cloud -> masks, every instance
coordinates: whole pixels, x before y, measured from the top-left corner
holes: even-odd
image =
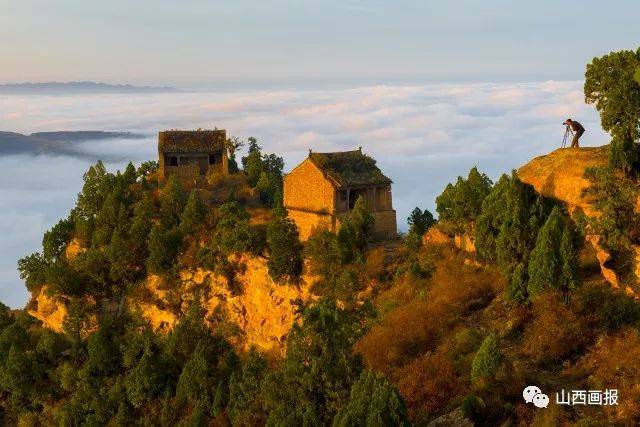
[[[600,129],[597,115],[593,108],[584,104],[581,82],[548,81],[536,83],[431,84],[394,86],[388,85],[326,90],[263,90],[211,93],[50,96],[8,96],[0,98],[0,130],[27,133],[39,131],[78,130],[130,131],[144,133],[147,137],[137,140],[116,139],[83,143],[78,147],[87,158],[36,156],[18,156],[0,157],[0,201],[5,208],[0,213],[0,232],[4,234],[0,244],[0,299],[21,307],[26,297],[14,264],[23,255],[38,249],[43,231],[68,213],[81,186],[81,179],[92,158],[127,159],[137,162],[157,158],[156,135],[159,130],[174,128],[225,128],[229,134],[244,138],[254,134],[267,152],[275,152],[284,156],[287,171],[307,155],[309,149],[321,151],[354,149],[360,146],[377,159],[384,172],[394,180],[394,202],[401,228],[405,227],[405,218],[416,205],[433,209],[435,197],[446,184],[476,165],[493,178],[559,146],[563,131],[560,125],[569,115],[578,118],[588,130],[583,139],[586,145],[603,145],[609,140]],[[113,168],[125,166],[124,162],[109,164]]]

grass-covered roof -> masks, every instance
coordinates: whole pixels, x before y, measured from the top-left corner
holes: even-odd
[[[376,164],[376,160],[365,154],[360,150],[353,151],[322,153],[309,153],[309,159],[331,179],[341,187],[349,187],[369,185],[381,185],[390,184],[392,181],[382,173]]]

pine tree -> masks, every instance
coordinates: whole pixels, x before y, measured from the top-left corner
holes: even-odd
[[[224,385],[222,381],[219,381],[215,393],[212,404],[211,413],[214,418],[223,412],[225,407],[224,398]]]
[[[494,333],[490,333],[484,340],[477,352],[472,362],[471,377],[474,381],[486,378],[493,378],[495,375],[502,362],[502,354],[500,350],[499,342],[497,337]]]
[[[535,247],[531,254],[531,258],[528,268],[529,281],[528,286],[529,295],[534,295],[548,289],[557,289],[561,286],[559,282],[560,276],[561,262],[559,250],[560,250],[560,243],[565,225],[560,211],[556,206],[553,210],[538,234]]]
[[[577,281],[577,255],[574,247],[573,238],[570,227],[565,225],[561,238],[559,252],[561,267],[559,281],[560,288],[565,295],[576,287]]]
[[[207,206],[204,203],[200,198],[194,189],[190,194],[184,210],[181,216],[180,223],[180,229],[183,233],[188,234],[193,233],[203,226],[208,212]]]
[[[170,228],[178,224],[182,213],[184,210],[186,199],[185,194],[179,181],[175,176],[171,176],[165,185],[160,195],[159,202],[160,219],[162,223],[166,228]]]
[[[179,404],[193,404],[201,400],[209,402],[209,393],[210,387],[209,368],[202,345],[198,345],[190,358],[185,364],[179,377],[176,389],[176,398]]]
[[[351,387],[349,398],[335,417],[332,423],[334,427],[345,427],[349,426],[359,427],[386,426],[390,425],[399,426],[406,426],[410,425],[405,404],[399,394],[387,380],[370,371],[364,371]]]
[[[287,218],[277,218],[268,224],[267,233],[267,240],[269,252],[269,257],[267,263],[270,276],[276,281],[286,278],[297,278],[302,272],[303,263],[302,252],[302,245],[299,240],[298,229],[294,222]]]
[[[407,222],[409,226],[409,233],[412,234],[412,233],[418,236],[422,236],[435,222],[432,213],[426,209],[423,212],[420,208],[416,207],[411,213],[411,215],[407,218]]]

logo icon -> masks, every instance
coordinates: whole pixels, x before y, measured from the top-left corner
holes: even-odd
[[[536,386],[526,386],[523,391],[523,397],[526,403],[531,403],[538,408],[546,408],[549,403],[549,398],[546,394],[542,393],[541,389]]]

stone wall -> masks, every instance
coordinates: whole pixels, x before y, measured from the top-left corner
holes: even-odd
[[[335,190],[333,186],[325,177],[322,173],[309,159],[305,159],[301,164],[284,177],[284,204],[286,208],[298,209],[311,212],[324,213],[332,214],[335,210]]]
[[[334,215],[326,214],[321,214],[312,212],[290,209],[289,208],[288,213],[289,218],[295,222],[299,230],[299,237],[301,241],[306,241],[315,229],[327,229],[335,232],[339,226],[339,222]]]
[[[379,211],[373,213],[375,221],[375,228],[374,235],[376,239],[383,239],[381,240],[393,239],[397,237],[397,231],[396,214],[395,210],[389,210],[385,211]]]

